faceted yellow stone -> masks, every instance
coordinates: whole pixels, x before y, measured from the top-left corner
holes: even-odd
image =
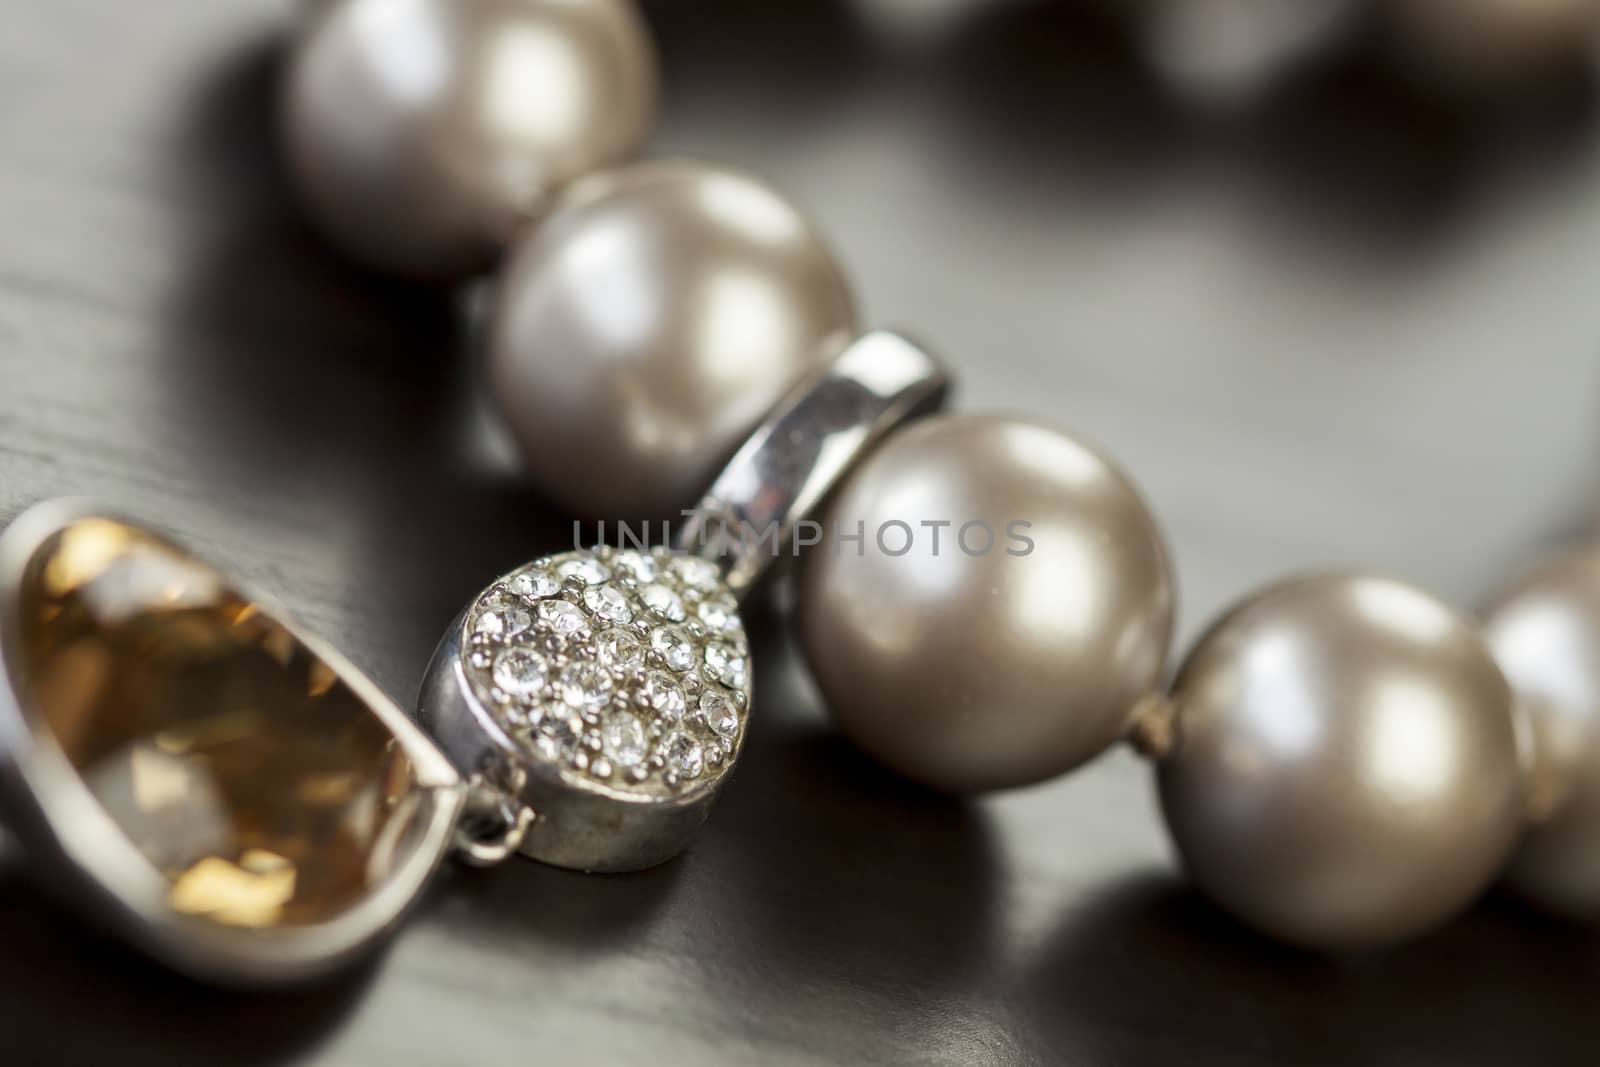
[[[235,926],[274,927],[324,922],[360,901],[412,853],[429,820],[432,798],[385,725],[330,667],[280,624],[228,587],[216,572],[147,533],[114,521],[92,517],[70,524],[42,543],[27,568],[21,590],[21,689],[31,712],[43,720],[93,795],[169,886],[168,903],[176,911]]]

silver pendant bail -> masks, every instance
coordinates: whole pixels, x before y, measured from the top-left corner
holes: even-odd
[[[894,331],[876,330],[859,337],[818,374],[795,389],[745,442],[680,529],[674,543],[678,551],[712,560],[720,567],[724,583],[741,599],[783,553],[801,521],[814,514],[826,495],[865,454],[902,422],[942,407],[951,384],[941,365],[917,344]]]

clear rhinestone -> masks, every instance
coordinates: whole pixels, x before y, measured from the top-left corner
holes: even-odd
[[[686,610],[679,596],[666,586],[658,584],[649,584],[639,590],[639,597],[651,611],[660,617],[676,622],[683,622],[687,617]]]
[[[499,601],[486,606],[473,623],[475,633],[491,636],[510,637],[525,631],[532,625],[532,617],[526,609],[520,605],[509,601]]]
[[[535,699],[544,687],[548,665],[538,653],[525,647],[514,647],[503,650],[494,658],[492,672],[494,683],[512,699],[526,702]]]
[[[648,736],[642,723],[631,714],[619,712],[609,716],[602,730],[602,740],[604,752],[618,767],[631,768],[642,765],[648,753]]]
[[[558,565],[556,572],[562,579],[575,578],[588,585],[595,585],[608,581],[611,572],[600,560],[587,556],[578,556],[567,560]]]
[[[722,584],[722,575],[715,564],[696,555],[679,555],[672,559],[672,571],[680,582],[695,590],[704,593],[714,592],[718,585]]]
[[[506,583],[511,590],[519,595],[531,598],[541,598],[553,595],[560,590],[560,582],[544,570],[529,570],[513,576]]]
[[[667,552],[604,548],[585,553],[569,552],[528,565],[489,588],[474,607],[463,665],[503,725],[530,746],[529,757],[549,761],[566,774],[579,771],[631,792],[662,795],[724,774],[746,725],[745,685],[750,659],[737,603],[712,561],[674,556]]]
[[[644,689],[645,700],[656,712],[660,718],[670,722],[675,722],[681,719],[686,708],[687,702],[683,690],[671,676],[662,671],[650,671],[646,678]]]
[[[688,735],[681,733],[674,733],[665,741],[664,752],[669,770],[685,779],[696,778],[701,774],[704,766],[704,753],[701,745]]]
[[[604,667],[594,661],[578,661],[567,665],[561,673],[557,686],[558,691],[565,702],[576,708],[596,708],[604,706],[610,700],[614,686],[613,679]]]
[[[741,689],[745,686],[747,667],[745,657],[735,648],[726,642],[716,641],[707,646],[705,652],[706,665],[717,679],[730,687]]]
[[[540,600],[537,608],[539,620],[546,626],[560,634],[572,634],[583,628],[586,621],[582,611],[575,605],[566,600]]]
[[[548,759],[558,759],[566,757],[576,752],[582,725],[577,716],[569,709],[558,706],[552,706],[546,709],[546,713],[540,723],[534,739],[539,751]]]
[[[617,571],[621,572],[639,582],[654,582],[658,576],[659,570],[655,558],[637,551],[626,550],[617,552],[612,562]]]
[[[660,654],[669,667],[681,671],[686,670],[693,665],[694,648],[686,634],[679,628],[672,626],[658,626],[650,634],[651,647]]]
[[[719,571],[716,565],[705,559],[693,556],[680,556],[673,559],[672,571],[684,585],[702,592],[713,592],[720,583]]]
[[[737,712],[731,701],[718,690],[707,689],[701,695],[699,702],[699,710],[708,727],[719,736],[731,738],[737,735],[739,724]]]
[[[590,612],[603,621],[615,624],[626,624],[633,619],[633,609],[626,594],[620,589],[606,585],[591,587],[585,591],[584,601]]]
[[[737,604],[732,597],[724,594],[712,594],[702,601],[697,610],[698,618],[714,633],[725,632],[740,625],[737,613]]]
[[[627,669],[643,663],[644,649],[642,643],[635,635],[625,630],[611,629],[600,634],[596,640],[596,653],[600,661],[610,666]]]

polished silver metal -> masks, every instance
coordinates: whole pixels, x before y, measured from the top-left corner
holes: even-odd
[[[950,381],[942,366],[916,343],[895,332],[875,329],[846,347],[827,367],[792,392],[735,455],[677,535],[677,549],[716,561],[734,594],[743,597],[791,543],[798,521],[814,514],[831,489],[883,437],[910,418],[937,410],[948,397]]]
[[[454,847],[457,858],[470,865],[484,867],[497,865],[517,852],[536,818],[534,810],[513,799],[514,794],[480,776],[473,776],[467,783],[465,803],[454,833]]]
[[[748,643],[736,607],[793,532],[859,458],[897,424],[942,402],[949,384],[937,362],[895,333],[874,332],[849,345],[819,374],[792,393],[740,449],[680,535],[677,550],[598,547],[538,559],[490,584],[450,625],[429,666],[418,701],[418,717],[461,773],[475,783],[489,838],[462,850],[471,862],[493,862],[513,850],[560,867],[597,872],[635,871],[669,860],[688,845],[730,774],[742,746],[752,698]],[[620,632],[639,657],[623,662],[604,651],[604,642]],[[651,676],[675,696],[662,711],[646,692]],[[520,834],[520,842],[508,848],[500,834]],[[502,684],[500,669],[521,673]],[[720,716],[696,700],[715,700]],[[600,688],[591,701],[584,679]],[[776,536],[742,538],[751,529]]]
[[[97,516],[146,530],[142,524],[85,500],[54,500],[29,508],[0,536],[0,688],[0,812],[34,879],[88,917],[173,968],[219,984],[247,987],[287,984],[335,971],[361,956],[399,922],[449,849],[463,794],[460,779],[440,753],[392,701],[334,648],[297,628],[273,602],[228,577],[227,583],[256,604],[329,666],[383,724],[413,764],[419,786],[433,791],[432,812],[411,855],[368,896],[324,923],[266,929],[237,928],[177,913],[167,903],[168,885],[98,802],[25,697],[17,679],[20,594],[25,568],[42,542],[68,523]]]

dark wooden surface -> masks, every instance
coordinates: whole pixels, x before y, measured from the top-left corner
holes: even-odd
[[[1185,636],[1243,588],[1285,570],[1324,564],[1375,564],[1469,603],[1544,545],[1581,533],[1594,502],[1600,203],[1595,111],[1582,85],[1561,85],[1538,101],[1463,114],[1422,103],[1347,62],[1304,77],[1248,113],[1195,115],[1066,4],[664,2],[654,5],[668,92],[656,150],[733,161],[767,175],[815,211],[847,261],[872,322],[914,326],[958,367],[964,406],[1042,414],[1097,438],[1127,463],[1166,522],[1182,579]],[[182,982],[100,940],[42,898],[17,868],[0,876],[0,1063],[505,1063],[1582,1064],[1600,1062],[1600,956],[1594,939],[1495,897],[1446,932],[1386,956],[1335,962],[1283,951],[1244,933],[1183,887],[1162,834],[1145,768],[1124,754],[1045,787],[968,803],[930,796],[880,773],[832,735],[776,620],[758,619],[761,709],[742,768],[690,855],[640,877],[587,878],[516,861],[495,872],[448,871],[393,947],[358,974],[301,993],[243,998]],[[283,599],[403,699],[414,690],[439,629],[486,578],[569,537],[565,523],[526,489],[475,401],[464,329],[471,302],[376,282],[345,267],[302,228],[280,182],[269,133],[275,48],[289,5],[260,1],[10,2],[0,15],[0,519],[49,494],[93,493],[152,518]]]

